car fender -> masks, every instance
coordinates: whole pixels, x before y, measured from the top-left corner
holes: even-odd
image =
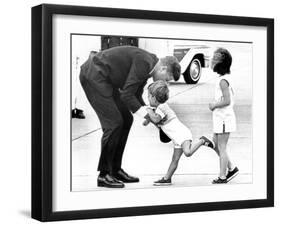
[[[190,49],[179,63],[180,63],[182,70],[183,73],[187,68],[191,62],[195,55],[199,54],[203,54],[204,58],[205,64],[207,67],[209,64],[209,48],[207,47],[204,47],[200,48],[192,48]]]

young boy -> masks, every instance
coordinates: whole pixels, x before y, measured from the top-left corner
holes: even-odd
[[[192,135],[190,129],[185,126],[177,117],[175,113],[169,106],[166,102],[169,97],[169,90],[166,82],[159,80],[149,85],[148,90],[148,98],[151,108],[147,108],[148,115],[147,120],[142,124],[147,125],[150,121],[162,129],[165,134],[173,141],[174,145],[174,151],[171,163],[165,176],[159,180],[154,182],[154,185],[170,185],[172,176],[177,168],[182,153],[184,153],[186,157],[190,157],[203,145],[214,148],[214,143],[210,140],[203,136],[199,140],[199,141],[192,146]]]
[[[214,53],[211,63],[211,67],[213,71],[219,74],[216,84],[215,91],[215,101],[209,104],[209,108],[213,113],[213,132],[214,130],[213,140],[215,144],[215,150],[219,157],[220,161],[220,172],[219,177],[211,182],[214,184],[220,184],[227,183],[237,175],[239,170],[231,162],[227,152],[227,145],[230,133],[236,131],[236,119],[235,114],[233,108],[234,102],[233,98],[234,94],[230,81],[229,77],[230,73],[230,68],[232,63],[232,59],[231,55],[228,50],[222,48],[218,48]]]

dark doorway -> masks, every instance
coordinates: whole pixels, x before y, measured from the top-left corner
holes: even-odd
[[[101,36],[101,48],[102,50],[111,48],[116,46],[120,46],[127,45],[134,46],[138,47],[138,38],[133,37],[119,36]]]

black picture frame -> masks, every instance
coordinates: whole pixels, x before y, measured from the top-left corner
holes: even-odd
[[[152,11],[110,8],[106,8],[75,6],[57,5],[43,4],[32,8],[32,218],[42,221],[48,221],[82,219],[115,217],[173,213],[238,209],[264,207],[270,207],[274,206],[274,20],[266,18],[258,18],[231,16],[194,14],[184,13]],[[106,17],[115,18],[142,19],[154,20],[220,24],[229,25],[240,25],[265,27],[267,30],[267,107],[267,199],[205,203],[185,204],[173,204],[169,205],[103,209],[85,210],[78,210],[59,212],[52,211],[52,202],[53,198],[52,193],[52,126],[52,96],[52,17],[56,14]]]

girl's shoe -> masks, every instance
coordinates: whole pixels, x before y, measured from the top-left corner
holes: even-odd
[[[227,178],[223,179],[222,180],[219,176],[218,178],[213,180],[212,183],[213,184],[224,184],[228,182]]]
[[[158,186],[162,186],[171,185],[172,184],[171,181],[171,177],[170,179],[166,179],[163,177],[164,178],[159,179],[161,180],[155,181],[153,185]]]
[[[234,177],[238,175],[239,171],[239,170],[236,166],[232,171],[228,171],[227,176],[226,174],[226,178],[228,182],[234,178]]]
[[[213,149],[215,148],[215,144],[212,140],[207,138],[208,137],[202,136],[199,138],[201,139],[205,142],[202,144]]]

